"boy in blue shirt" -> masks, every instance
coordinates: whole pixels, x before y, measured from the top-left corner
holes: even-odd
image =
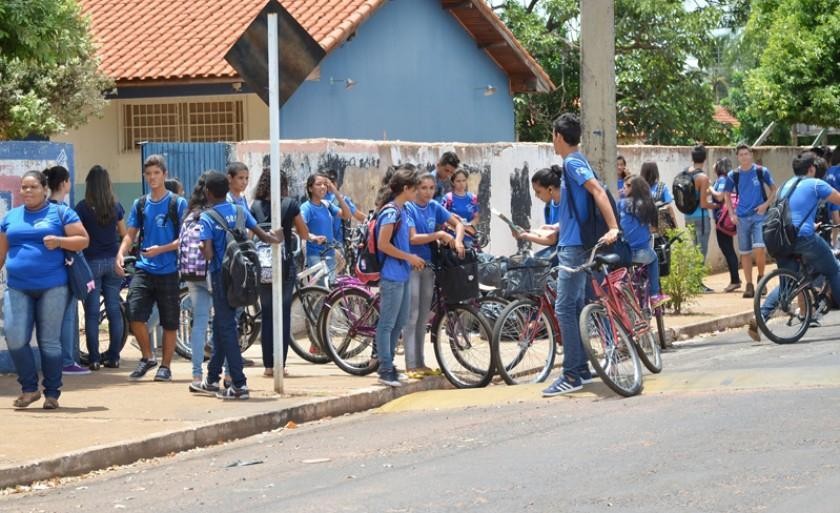
[[[737,226],[738,243],[743,271],[747,282],[743,298],[754,298],[754,288],[752,278],[753,255],[758,269],[758,282],[764,275],[766,257],[762,232],[767,210],[775,199],[777,188],[768,169],[754,164],[751,148],[743,143],[736,146],[736,151],[739,167],[735,170],[729,172],[724,190],[724,199],[733,223]],[[738,194],[738,210],[732,209],[731,192]]]
[[[138,237],[139,255],[136,265],[137,270],[131,281],[128,297],[128,316],[132,333],[140,346],[142,357],[130,378],[136,380],[141,378],[151,369],[158,365],[152,353],[147,323],[154,304],[158,307],[163,335],[163,350],[161,366],[156,373],[155,381],[171,381],[170,365],[176,342],[176,333],[180,323],[179,297],[180,289],[177,266],[180,224],[187,208],[187,200],[168,191],[165,186],[167,171],[165,160],[162,155],[150,155],[144,163],[144,177],[151,192],[133,203],[127,222],[127,232],[116,255],[115,268],[118,275],[125,276],[124,257]],[[141,201],[143,210],[138,215]],[[175,209],[170,205],[175,201]]]
[[[226,228],[232,229],[236,227],[236,220],[240,209],[244,214],[246,228],[250,230],[261,240],[267,243],[280,244],[280,239],[273,235],[268,234],[258,227],[255,219],[250,211],[227,201],[226,197],[229,191],[228,179],[218,171],[207,174],[205,185],[206,196],[211,209],[202,213],[200,217],[201,233],[200,238],[203,242],[203,252],[209,264],[208,270],[210,271],[214,312],[213,323],[213,353],[209,362],[206,376],[200,384],[190,384],[190,391],[214,395],[219,398],[227,400],[245,400],[249,398],[249,392],[243,369],[243,361],[238,343],[235,310],[228,302],[227,293],[222,282],[222,262],[226,247],[227,233]],[[219,386],[222,369],[222,364],[226,359],[232,382],[230,386],[223,390]],[[216,216],[210,213],[214,212],[226,220],[227,227],[219,226]]]

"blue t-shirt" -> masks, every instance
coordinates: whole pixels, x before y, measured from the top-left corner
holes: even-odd
[[[243,195],[235,199],[231,192],[228,192],[226,196],[226,201],[243,207],[246,210],[250,210],[246,199]]]
[[[665,182],[659,182],[651,187],[651,194],[654,202],[660,202],[664,205],[671,204],[674,200],[669,188]]]
[[[585,222],[588,218],[588,209],[589,193],[584,187],[584,183],[596,177],[585,157],[580,152],[575,152],[568,155],[564,161],[564,171],[561,188],[559,211],[558,247],[581,246],[580,226],[577,219]],[[570,193],[577,210],[577,218],[573,215],[569,199]]]
[[[88,233],[90,240],[89,246],[83,252],[87,260],[93,260],[114,258],[119,249],[120,239],[117,230],[117,225],[118,221],[123,220],[125,213],[123,206],[117,201],[114,206],[116,216],[112,221],[105,225],[100,224],[95,213],[88,205],[85,200],[81,200],[77,204],[75,209],[83,225]]]
[[[409,228],[414,228],[417,235],[434,233],[437,227],[448,222],[452,215],[437,202],[432,199],[427,205],[421,206],[413,202],[409,202],[405,204],[406,220]],[[411,253],[421,257],[427,262],[431,261],[431,249],[429,244],[414,245],[412,244],[410,248]]]
[[[381,262],[383,262],[380,273],[381,278],[387,280],[397,282],[405,282],[409,280],[411,269],[410,264],[405,260],[393,258],[378,250],[378,256]],[[409,233],[408,221],[403,217],[395,234],[392,235],[392,244],[397,248],[406,252],[410,252]],[[381,227],[388,224],[395,224],[403,214],[399,210],[389,207],[382,210],[378,217],[376,225],[375,235],[378,239]],[[391,308],[399,305],[382,305],[382,308]]]
[[[459,216],[466,223],[470,223],[474,218],[478,212],[479,208],[477,196],[469,192],[462,196],[452,192],[451,195],[447,194],[444,200],[444,204],[447,210]]]
[[[633,251],[650,247],[650,242],[651,234],[649,225],[644,224],[631,212],[632,202],[627,199],[621,199],[618,206],[620,218],[620,226],[623,233],[623,237],[628,243]]]
[[[802,223],[797,234],[801,237],[812,236],[815,232],[814,228],[816,212],[816,206],[820,200],[827,198],[835,190],[826,182],[820,179],[804,177],[788,199],[793,226],[797,227]],[[784,184],[779,192],[779,197],[784,199],[799,177],[793,177]]]
[[[560,208],[559,203],[555,203],[551,198],[544,208],[544,219],[546,225],[553,225],[558,223],[560,212]]]
[[[327,237],[327,242],[332,242],[335,240],[334,233],[334,219],[339,215],[339,209],[326,201],[318,204],[314,204],[310,201],[305,201],[301,207],[301,214],[308,227],[309,232],[314,235]],[[310,241],[306,241],[307,255],[319,255],[325,246]],[[330,249],[325,256],[334,256],[334,250]]]
[[[18,290],[41,290],[66,285],[68,280],[64,262],[64,251],[59,248],[48,250],[42,239],[48,235],[65,236],[64,226],[81,221],[75,211],[63,204],[48,203],[37,211],[29,211],[22,205],[9,210],[0,225],[0,231],[6,234],[8,242],[8,251],[6,263],[8,286]]]
[[[617,191],[618,189],[619,198],[624,198],[624,187],[625,183],[624,179],[619,178],[617,182]]]
[[[340,216],[336,215],[333,220],[333,231],[334,239],[338,242],[344,242],[344,231],[343,226],[345,221]],[[324,199],[340,210],[340,207],[336,196],[333,192],[328,192]],[[355,215],[357,208],[356,206],[350,197],[345,195],[343,198],[348,207],[351,215]]]
[[[181,222],[187,209],[187,200],[168,191],[167,194],[157,201],[152,200],[151,196],[147,196],[143,214],[143,238],[141,252],[136,267],[151,274],[160,275],[177,273],[177,251],[169,251],[150,258],[143,255],[142,250],[155,245],[159,246],[169,244],[178,239]],[[126,223],[129,228],[140,228],[136,213],[138,200],[134,200]],[[169,214],[169,201],[177,201],[178,226],[174,226]]]
[[[720,192],[724,191],[727,179],[726,175],[722,175],[717,177],[717,178],[711,187],[714,192]],[[722,208],[723,202],[715,200],[715,202],[717,205],[716,209]]]
[[[764,175],[764,184],[761,183],[756,172],[756,166],[754,165],[748,170],[744,170],[738,169],[731,171],[727,174],[727,179],[724,191],[729,193],[736,192],[738,195],[738,205],[736,211],[737,217],[747,217],[756,214],[755,209],[761,204],[765,202],[761,189],[765,184],[769,186],[775,184],[770,173],[766,168],[762,168]],[[739,178],[738,191],[735,190],[735,183],[733,178],[735,173],[740,173]]]
[[[220,272],[226,246],[226,241],[227,231],[212,218],[209,213],[205,211],[201,215],[199,219],[201,231],[199,239],[203,241],[212,240],[214,253],[213,258],[209,266],[210,273]],[[230,202],[223,202],[212,206],[213,210],[217,211],[227,222],[229,228],[233,229],[236,225],[237,212],[236,205]],[[252,229],[257,226],[257,222],[249,210],[243,208],[245,215],[245,225],[247,229]]]
[[[825,177],[825,181],[830,185],[836,190],[840,191],[840,165],[836,165],[829,168],[826,172]],[[828,204],[829,212],[840,210],[840,206],[832,204]]]

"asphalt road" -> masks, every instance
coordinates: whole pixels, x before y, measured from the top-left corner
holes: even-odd
[[[572,397],[540,399],[538,387],[491,387],[485,390],[432,392],[402,398],[382,410],[314,423],[220,446],[159,459],[64,482],[53,488],[0,497],[0,512],[142,511],[165,512],[514,512],[840,512],[840,340],[840,314],[835,313],[797,345],[785,346],[750,341],[743,330],[701,339],[665,355],[665,371],[657,377],[647,376],[645,392],[637,398],[618,399],[599,383]]]

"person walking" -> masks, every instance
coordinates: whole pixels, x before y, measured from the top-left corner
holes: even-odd
[[[724,228],[729,223],[728,212],[725,206],[724,188],[727,180],[726,175],[732,168],[732,162],[727,158],[721,158],[715,164],[714,168],[716,179],[709,191],[716,205],[713,216],[715,220],[715,233],[718,246],[723,254],[725,259],[730,276],[730,283],[724,288],[724,292],[728,293],[739,289],[742,285],[739,273],[739,261],[734,245],[734,231],[729,231]]]
[[[684,212],[685,226],[693,226],[694,243],[698,246],[705,262],[707,256],[709,239],[711,232],[711,216],[707,209],[713,209],[715,205],[710,200],[709,188],[710,182],[708,175],[704,172],[704,168],[707,157],[707,151],[704,145],[695,145],[691,151],[692,164],[682,171],[674,181],[675,188],[681,179],[680,175],[684,175],[690,185],[689,193],[693,196],[689,200],[692,205],[696,204],[695,209],[681,208],[686,206],[677,203],[677,207]],[[711,288],[701,283],[702,290],[706,293],[714,292]],[[677,192],[672,191],[675,197]]]

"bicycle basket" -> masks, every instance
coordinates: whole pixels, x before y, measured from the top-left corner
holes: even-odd
[[[497,257],[484,253],[477,254],[478,262],[478,269],[479,283],[488,287],[501,288],[503,280],[507,267],[507,257]]]
[[[456,254],[447,248],[443,248],[435,255],[436,267],[435,274],[445,300],[447,304],[455,304],[477,298],[479,294],[478,266],[475,253],[471,251],[467,251],[464,259],[458,258]]]
[[[503,279],[503,289],[505,295],[541,295],[544,291],[551,273],[551,264],[550,260],[526,256],[517,255],[510,258],[508,263],[507,270]]]

